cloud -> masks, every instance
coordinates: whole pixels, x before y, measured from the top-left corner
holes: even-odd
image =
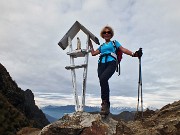
[[[117,40],[125,47],[133,51],[137,51],[139,47],[143,47],[142,69],[144,104],[147,106],[159,107],[165,104],[179,99],[179,79],[180,74],[179,70],[180,66],[179,54],[180,46],[180,30],[180,18],[178,5],[180,2],[176,0],[172,2],[166,0],[164,1],[138,1],[98,0],[95,2],[91,0],[79,0],[75,1],[57,0],[48,1],[32,0],[26,1],[20,0],[16,1],[12,0],[1,0],[0,5],[0,61],[7,69],[10,73],[12,77],[22,89],[30,89],[36,93],[59,93],[66,96],[61,96],[59,102],[65,105],[69,101],[65,97],[72,92],[71,72],[64,68],[71,63],[67,55],[68,49],[62,50],[57,44],[60,40],[73,24],[77,20],[99,38],[100,42],[103,43],[103,39],[100,38],[99,33],[103,26],[108,24],[114,28],[115,32],[113,40]],[[116,106],[121,101],[133,106],[137,97],[138,77],[138,59],[123,55],[121,66],[121,76],[114,74],[110,81],[110,93],[112,97],[112,105]],[[99,81],[97,75],[97,65],[98,57],[93,57],[89,56],[89,60],[87,84],[87,91],[88,99],[87,104],[95,105],[100,104],[100,90]],[[78,91],[81,91],[82,77],[83,70],[76,71]],[[82,41],[82,45],[86,45],[86,38],[81,31],[78,35]],[[83,59],[77,59],[75,63],[84,63]],[[38,94],[35,99],[45,101]],[[74,38],[73,45],[76,44],[76,38]],[[94,48],[99,47],[95,43]],[[51,97],[55,96],[57,94],[52,94]],[[54,104],[54,101],[48,103]]]

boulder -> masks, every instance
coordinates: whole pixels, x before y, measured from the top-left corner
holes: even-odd
[[[59,120],[55,122],[50,124],[43,128],[39,134],[40,135],[116,135],[125,133],[130,134],[132,133],[130,129],[126,126],[125,126],[124,122],[115,120],[110,117],[102,118],[100,114],[92,114],[85,112],[74,112],[76,113],[66,115]],[[117,128],[118,126],[118,130]]]

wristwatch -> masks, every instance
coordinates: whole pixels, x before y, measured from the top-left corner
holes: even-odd
[[[132,51],[132,57],[134,57],[134,53]]]

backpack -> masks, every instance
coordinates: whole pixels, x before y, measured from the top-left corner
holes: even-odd
[[[112,42],[115,48],[115,52],[117,56],[116,62],[117,62],[116,72],[118,72],[118,77],[120,74],[120,63],[122,59],[123,52],[118,48],[116,46],[116,41],[115,40],[113,41]]]

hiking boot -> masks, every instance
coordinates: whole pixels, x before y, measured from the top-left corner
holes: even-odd
[[[109,102],[105,100],[103,100],[101,104],[102,108],[101,106],[101,110],[100,114],[103,115],[108,115],[110,112],[110,102]]]

